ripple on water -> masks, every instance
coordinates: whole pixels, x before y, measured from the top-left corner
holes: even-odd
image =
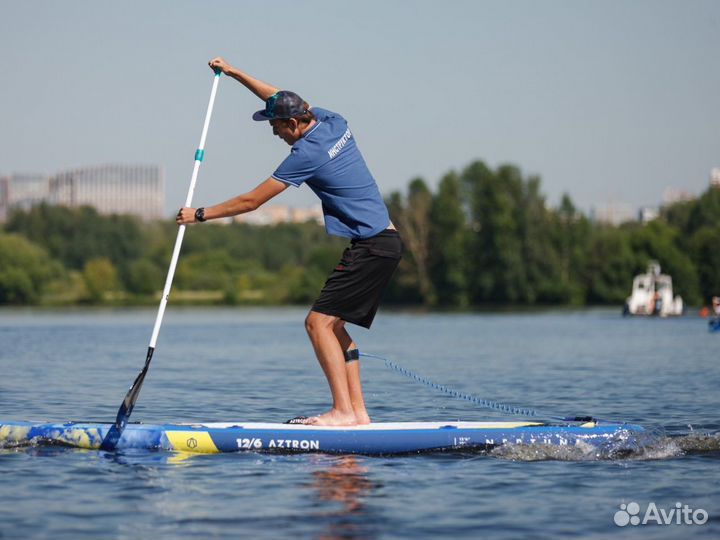
[[[547,460],[568,461],[587,461],[656,460],[671,459],[686,455],[720,454],[720,433],[710,434],[693,433],[685,436],[656,436],[650,435],[630,441],[616,441],[598,448],[583,442],[573,446],[508,444],[494,448],[489,452],[489,456],[516,461],[543,461]]]

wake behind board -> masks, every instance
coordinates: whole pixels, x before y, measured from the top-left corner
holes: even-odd
[[[630,440],[645,430],[639,425],[605,422],[590,422],[582,424],[551,424],[532,422],[415,422],[375,423],[363,426],[345,427],[328,427],[267,423],[240,423],[177,424],[156,425],[137,423],[128,424],[117,444],[117,449],[140,449],[206,453],[250,451],[303,452],[378,455],[386,455],[455,450],[485,450],[506,444],[549,445],[563,445],[574,446],[583,443],[598,447]],[[75,422],[62,423],[0,422],[0,447],[55,444],[88,449],[98,449],[112,424]]]

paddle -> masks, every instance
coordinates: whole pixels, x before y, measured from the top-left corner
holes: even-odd
[[[136,378],[121,405],[114,423],[103,440],[101,446],[102,450],[114,450],[125,428],[134,407],[151,362],[169,295],[183,239],[186,226],[180,224],[173,252],[152,335],[148,349],[144,367]],[[194,167],[186,200],[185,207],[190,207],[200,165],[204,157],[204,147],[221,71],[216,69],[210,97],[199,146],[195,154]]]

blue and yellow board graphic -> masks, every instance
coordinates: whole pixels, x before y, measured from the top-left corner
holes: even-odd
[[[481,450],[507,444],[589,445],[600,446],[621,441],[630,441],[644,431],[641,426],[623,423],[595,422],[562,425],[533,422],[399,422],[395,423],[376,423],[365,426],[343,427],[328,427],[267,423],[225,423],[156,425],[136,423],[128,424],[116,449],[160,449],[196,453],[209,453],[251,451],[346,453],[352,454],[383,455],[450,450]],[[57,444],[86,449],[98,449],[112,424],[74,422],[62,423],[0,422],[0,447],[30,445]]]

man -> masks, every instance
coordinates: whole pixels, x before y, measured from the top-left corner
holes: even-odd
[[[370,328],[384,291],[402,255],[402,242],[390,219],[374,178],[369,171],[344,118],[338,114],[319,108],[312,108],[295,93],[279,89],[252,77],[218,57],[209,62],[210,66],[235,79],[265,102],[265,109],[254,113],[253,120],[270,122],[273,133],[292,147],[290,154],[270,177],[251,191],[219,204],[203,208],[181,208],[175,220],[180,224],[188,224],[251,212],[291,186],[298,187],[305,182],[322,201],[326,230],[329,234],[350,238],[352,243],[344,252],[339,263],[332,272],[305,320],[306,329],[318,360],[329,383],[333,401],[331,410],[314,418],[298,417],[289,422],[316,425],[343,426],[370,423],[362,392],[358,348],[344,326],[348,322]]]

